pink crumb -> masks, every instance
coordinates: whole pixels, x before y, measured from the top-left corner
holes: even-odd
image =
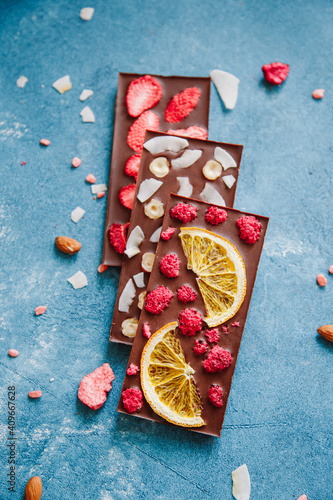
[[[96,179],[94,175],[92,174],[88,174],[85,179],[86,181],[87,182],[91,184],[94,184],[96,181]]]
[[[239,237],[248,244],[254,244],[259,238],[261,232],[262,226],[260,222],[253,216],[242,216],[236,223],[239,230]]]
[[[171,300],[174,294],[167,288],[163,286],[159,286],[148,294],[145,301],[145,309],[149,312],[153,314],[159,314],[168,307]]]
[[[143,336],[148,339],[150,338],[152,334],[151,333],[150,328],[148,324],[149,323],[144,323],[142,329]]]
[[[297,500],[307,500],[307,496],[304,494],[300,496]]]
[[[168,278],[173,278],[178,277],[179,273],[179,270],[180,262],[178,258],[175,254],[167,254],[161,259],[159,264],[159,268],[162,274]]]
[[[205,217],[206,222],[210,223],[212,225],[217,225],[223,223],[227,218],[227,212],[221,208],[215,207],[217,206],[208,207]]]
[[[210,343],[217,343],[219,340],[219,336],[220,338],[219,332],[217,328],[215,328],[211,330],[206,330],[205,334],[204,334],[207,339]]]
[[[211,349],[208,355],[203,364],[204,370],[208,373],[213,373],[220,372],[230,366],[232,359],[230,353],[217,345]]]
[[[313,91],[312,96],[314,99],[319,100],[317,99],[322,99],[324,97],[325,91],[324,89],[317,89]]]
[[[223,333],[228,334],[229,334],[229,331],[227,326],[222,326],[222,329]]]
[[[36,316],[44,314],[47,308],[47,306],[39,306],[35,308],[35,314]]]
[[[44,146],[48,146],[50,145],[50,141],[48,139],[44,139],[44,138],[40,140],[40,144]]]
[[[212,404],[216,407],[222,407],[223,405],[223,401],[222,399],[223,395],[221,386],[217,385],[218,384],[213,384],[210,388],[208,394],[209,399]]]
[[[185,223],[187,223],[195,219],[196,218],[197,208],[190,204],[187,204],[180,202],[172,208],[171,208],[169,212],[171,217],[175,219],[179,220]]]
[[[185,303],[192,302],[196,300],[197,296],[196,292],[186,285],[184,285],[184,286],[178,289],[177,292],[177,297],[179,301]]]
[[[179,328],[182,334],[186,336],[193,336],[197,333],[201,331],[202,327],[203,320],[201,314],[197,311],[192,308],[183,310],[179,317]]]
[[[165,231],[161,233],[161,239],[163,239],[165,241],[171,240],[170,239],[174,233],[175,232],[175,228],[171,227],[168,227]]]
[[[139,371],[139,367],[136,365],[132,363],[131,363],[129,367],[128,366],[126,373],[128,374],[126,375],[132,376],[137,375],[135,374]]]
[[[279,85],[285,81],[289,73],[289,65],[284,63],[278,62],[274,62],[269,64],[261,66],[265,80],[274,85]]]
[[[240,326],[240,322],[234,322],[230,325],[233,327],[239,327]]]
[[[25,161],[21,162],[22,167],[24,165],[26,165],[26,163],[28,162]]]
[[[80,166],[81,164],[81,159],[77,158],[79,157],[74,157],[72,160],[72,166],[76,168]]]
[[[329,268],[329,273],[332,274],[333,274],[333,266],[332,264]]]
[[[143,395],[140,389],[134,388],[128,388],[123,392],[122,396],[124,408],[128,413],[134,413],[141,410],[141,409],[143,405]]]
[[[208,349],[208,344],[202,340],[195,340],[195,346],[193,349],[193,353],[198,356],[199,355],[203,355]]]
[[[80,383],[78,391],[78,397],[83,404],[94,410],[99,409],[103,405],[107,398],[107,393],[112,389],[112,382],[115,378],[115,376],[112,369],[108,363],[104,363],[103,365],[95,369],[94,371],[83,377]]]
[[[105,273],[103,272],[107,271],[108,267],[107,265],[101,264],[98,267],[98,272],[101,273]]]
[[[317,277],[317,281],[318,285],[322,287],[326,286],[327,282],[327,281],[326,277],[322,274],[318,274]]]
[[[18,351],[15,349],[8,349],[10,350],[8,352],[9,356],[13,357],[17,357],[19,355],[19,351]]]
[[[105,196],[105,192],[98,192],[97,195],[97,199],[103,198]]]
[[[28,394],[29,397],[33,399],[36,399],[41,397],[42,395],[42,391],[38,390],[34,391],[30,391]]]

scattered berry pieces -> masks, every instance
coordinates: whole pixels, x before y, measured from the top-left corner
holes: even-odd
[[[140,389],[134,388],[128,388],[123,392],[122,396],[124,408],[128,413],[134,413],[141,410],[141,409],[143,405],[143,395]]]
[[[333,274],[333,266],[332,264],[329,268],[329,273],[332,274]]]
[[[126,244],[127,238],[126,232],[129,226],[129,223],[124,224],[114,223],[109,227],[108,232],[109,240],[111,245],[116,251],[117,252],[121,254],[124,254],[126,248]]]
[[[101,191],[102,192],[98,192],[97,195],[97,199],[103,198],[105,196],[105,192]]]
[[[107,393],[112,389],[112,382],[115,378],[113,371],[108,363],[105,363],[96,369],[91,373],[82,378],[79,386],[78,397],[82,403],[94,410],[99,409],[103,405],[107,397]]]
[[[208,394],[209,399],[212,404],[216,407],[222,407],[223,405],[223,401],[222,399],[223,395],[221,386],[217,385],[218,384],[213,384],[210,388]]]
[[[318,274],[317,277],[317,281],[318,285],[322,287],[326,286],[327,282],[327,281],[326,277],[322,274]]]
[[[307,496],[304,494],[300,496],[297,500],[307,500]]]
[[[228,333],[229,335],[229,331],[227,326],[222,326],[222,329],[223,333],[227,335]]]
[[[106,270],[107,272],[108,266],[104,264],[100,264],[98,267],[98,273],[104,273]]]
[[[157,80],[150,75],[146,75],[132,81],[129,85],[126,97],[126,103],[129,115],[133,117],[138,117],[142,112],[155,106],[160,100],[162,96],[162,86]]]
[[[196,292],[193,289],[186,285],[183,286],[177,290],[177,297],[179,301],[185,303],[192,302],[196,300],[197,296]]]
[[[198,356],[201,355],[205,354],[208,349],[208,344],[202,340],[195,340],[195,346],[193,349],[193,353]]]
[[[195,219],[196,218],[197,208],[190,204],[186,204],[181,202],[179,202],[176,206],[170,209],[170,216],[175,219],[179,220],[185,223],[187,223]]]
[[[138,153],[141,153],[143,147],[145,134],[147,129],[154,131],[158,131],[159,127],[159,119],[158,115],[151,111],[145,111],[139,118],[134,121],[129,130],[127,138],[127,142],[131,149]]]
[[[40,142],[40,144],[44,146],[48,146],[50,145],[50,141],[47,139],[41,139]]]
[[[174,294],[167,288],[163,286],[159,286],[148,294],[145,301],[145,309],[149,312],[153,314],[159,314],[168,307],[171,300]]]
[[[36,316],[44,314],[47,308],[47,306],[39,306],[35,308],[35,314]]]
[[[30,391],[28,394],[28,396],[32,399],[37,399],[41,397],[42,395],[42,391],[38,390],[34,391]]]
[[[322,99],[324,97],[325,91],[324,89],[317,89],[313,91],[312,96],[314,99],[319,100],[317,99]]]
[[[135,181],[137,180],[140,165],[141,155],[142,154],[133,154],[127,161],[125,165],[125,171],[126,175],[133,177],[134,177]]]
[[[160,261],[159,267],[162,274],[167,277],[170,278],[174,278],[179,276],[179,270],[180,262],[178,258],[175,254],[166,254]]]
[[[92,174],[88,174],[85,179],[86,181],[87,182],[91,184],[94,184],[96,181],[96,179],[94,175]]]
[[[80,166],[81,164],[81,159],[77,158],[79,157],[74,157],[72,160],[72,166],[76,168]]]
[[[240,322],[238,321],[236,322],[234,322],[230,325],[233,327],[239,327],[240,326]]]
[[[131,184],[121,188],[119,194],[119,199],[122,204],[122,205],[131,210],[132,210],[133,207],[136,184]]]
[[[150,329],[148,323],[144,323],[142,329],[143,336],[148,339],[150,338],[152,334]]]
[[[217,328],[213,328],[215,329],[207,330],[206,329],[205,336],[208,340],[208,342],[213,343],[217,343],[219,340],[220,336],[219,332]]]
[[[208,208],[205,217],[206,222],[207,222],[213,225],[217,225],[222,223],[226,220],[227,216],[227,212],[221,208],[215,207],[217,206],[213,206]]]
[[[265,80],[274,85],[279,85],[286,80],[289,73],[289,65],[279,62],[276,62],[261,66]]]
[[[26,165],[27,162],[26,161],[22,161],[21,164],[21,166]]]
[[[9,349],[8,354],[9,356],[13,357],[17,357],[19,355],[19,351],[18,351],[15,349]]]
[[[165,230],[167,231],[162,232],[160,236],[164,241],[166,241],[170,240],[170,239],[174,233],[176,228],[170,227]]]
[[[261,232],[262,226],[260,222],[253,216],[244,216],[237,220],[237,226],[239,230],[239,237],[248,244],[254,244],[259,238]]]
[[[132,376],[137,375],[135,374],[139,371],[139,367],[136,365],[132,363],[131,363],[129,367],[128,366],[126,373],[128,374],[126,375]]]
[[[186,336],[193,336],[197,333],[201,331],[203,322],[201,314],[197,311],[192,308],[190,309],[186,309],[180,314],[179,319],[179,328],[182,334]]]
[[[213,373],[220,372],[230,366],[232,359],[230,353],[217,345],[211,349],[208,355],[203,364],[204,370],[208,373]]]
[[[165,120],[170,123],[176,123],[181,121],[193,111],[197,104],[201,95],[201,90],[195,87],[190,87],[181,92],[173,97],[168,104],[165,113]]]
[[[206,129],[202,127],[195,126],[191,126],[186,129],[168,130],[166,133],[170,135],[173,135],[187,137],[196,139],[207,140],[208,136],[208,133]]]

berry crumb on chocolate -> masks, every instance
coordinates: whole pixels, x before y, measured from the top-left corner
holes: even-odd
[[[134,413],[140,411],[143,405],[143,395],[140,389],[136,388],[128,388],[123,392],[122,397],[124,409],[129,413]]]
[[[223,223],[227,218],[227,213],[224,209],[216,207],[217,206],[212,206],[208,208],[206,212],[205,217],[206,222],[207,222],[212,225],[217,225]]]
[[[168,307],[171,300],[174,294],[167,288],[163,286],[159,286],[150,292],[147,296],[145,302],[145,309],[149,312],[153,314],[159,314]]]
[[[192,302],[196,300],[197,296],[196,292],[193,289],[186,285],[183,286],[177,290],[177,297],[179,301],[185,303]]]
[[[195,219],[196,217],[197,212],[197,208],[190,204],[180,202],[172,208],[170,210],[170,216],[175,219],[179,220],[185,223],[187,223]]]
[[[165,276],[169,278],[173,278],[178,277],[179,273],[179,270],[180,262],[176,254],[166,254],[160,261],[159,266],[161,273]]]
[[[197,333],[201,331],[203,322],[202,316],[199,312],[192,308],[183,310],[179,317],[179,328],[182,334],[186,336],[193,336]]]

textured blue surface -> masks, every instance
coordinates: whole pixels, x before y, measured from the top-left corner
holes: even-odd
[[[22,498],[26,482],[32,474],[42,476],[45,500],[84,499],[232,499],[231,471],[246,461],[252,479],[252,500],[291,500],[306,492],[309,500],[332,500],[332,345],[317,336],[316,327],[332,322],[333,277],[327,274],[332,261],[332,43],[333,7],[328,0],[285,1],[147,0],[68,2],[61,0],[0,0],[0,166],[0,280],[1,298],[0,365],[1,389],[0,428],[0,499]],[[94,200],[84,177],[92,171],[98,182],[108,182],[111,139],[118,71],[205,76],[216,67],[233,73],[241,79],[238,103],[234,111],[226,112],[212,87],[209,139],[245,144],[235,207],[271,217],[221,436],[219,440],[115,413],[129,352],[127,346],[109,344],[108,338],[119,273],[115,269],[98,276],[107,199]],[[117,376],[104,408],[94,413],[76,400],[79,380],[104,362],[109,362]],[[17,439],[16,493],[7,493],[7,386],[16,386]],[[261,64],[279,60],[291,64],[290,76],[281,88],[272,88],[262,83]],[[68,258],[55,250],[54,238],[61,233],[80,240],[83,249],[75,258]],[[89,287],[77,291],[65,280],[79,270],[86,272]],[[73,84],[72,90],[60,96],[51,86],[54,81],[69,73]],[[79,113],[86,103],[96,115],[96,124],[82,124]],[[86,24],[78,17],[81,7],[96,7],[92,20]],[[77,225],[70,220],[70,212],[79,204],[87,213]],[[78,100],[82,88],[92,88],[95,95],[84,104]],[[323,101],[314,101],[310,93],[321,86],[327,90]],[[314,281],[319,271],[328,277],[326,289],[320,289]],[[41,400],[28,401],[28,391],[39,388],[44,392]],[[24,90],[16,87],[16,79],[22,74],[30,78]],[[42,303],[49,306],[44,316],[34,317],[34,308]],[[73,155],[83,159],[79,169],[70,168]],[[17,348],[21,353],[15,360],[7,356],[8,348]],[[42,136],[52,140],[48,149],[38,145]]]

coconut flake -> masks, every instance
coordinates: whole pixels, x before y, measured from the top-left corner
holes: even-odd
[[[22,75],[17,79],[16,83],[17,87],[22,88],[24,88],[27,82],[28,82],[28,78]]]
[[[94,8],[88,7],[84,8],[82,8],[80,12],[80,18],[85,21],[90,21],[93,16],[94,12]]]
[[[136,292],[135,287],[131,278],[130,278],[126,284],[120,296],[118,304],[118,310],[121,312],[129,312],[129,308],[131,305],[133,301],[136,294]]]
[[[94,114],[90,108],[89,106],[85,106],[80,113],[80,115],[82,118],[82,122],[86,123],[93,123],[95,122],[95,118]]]
[[[137,197],[140,202],[144,202],[148,200],[160,187],[163,183],[162,181],[159,181],[153,178],[152,178],[144,180],[140,185],[139,190]]]
[[[69,75],[67,75],[55,81],[52,85],[53,88],[57,90],[60,94],[62,94],[72,88],[72,86]]]
[[[180,189],[178,190],[177,194],[181,196],[189,197],[191,196],[193,191],[193,187],[190,181],[189,177],[177,177],[177,181],[178,181],[180,185]]]
[[[181,157],[174,159],[171,161],[172,167],[177,168],[187,168],[196,162],[202,155],[202,150],[186,150],[182,155]]]
[[[149,140],[144,144],[144,148],[148,150],[150,153],[155,155],[167,151],[171,151],[176,153],[185,148],[188,147],[189,144],[187,140],[183,138],[175,136],[159,136]]]
[[[83,216],[85,214],[85,210],[78,206],[78,207],[71,212],[71,218],[73,222],[77,223]]]
[[[81,93],[79,99],[80,101],[84,101],[86,100],[94,94],[94,92],[92,90],[88,89],[84,89]]]
[[[237,165],[235,161],[231,155],[226,151],[220,147],[216,147],[214,152],[214,156],[215,160],[219,162],[222,166],[225,171],[229,168],[233,167],[237,167]]]
[[[250,496],[251,488],[250,478],[247,466],[244,464],[232,472],[233,488],[232,493],[236,500],[249,500]]]
[[[162,226],[160,227],[156,230],[155,231],[151,236],[149,240],[150,242],[157,243],[159,240],[162,229]]]
[[[98,192],[102,192],[107,191],[107,186],[104,184],[95,184],[91,186],[92,195],[93,194],[97,194]]]
[[[236,180],[234,176],[232,175],[228,175],[221,178],[223,179],[223,180],[226,185],[229,189],[232,187]]]
[[[126,246],[125,254],[130,258],[139,253],[140,253],[139,246],[142,242],[145,236],[140,226],[137,225],[131,232],[128,238]]]
[[[134,281],[137,287],[139,288],[143,288],[145,287],[144,278],[144,272],[141,272],[133,276]]]
[[[206,183],[205,186],[204,190],[200,193],[201,198],[205,201],[209,203],[215,204],[220,206],[224,206],[226,205],[224,200],[220,193],[208,183]]]
[[[79,271],[71,277],[66,280],[70,283],[71,283],[74,289],[79,289],[84,287],[88,285],[88,282],[86,276],[83,272]]]
[[[237,101],[238,93],[238,88],[240,80],[233,75],[227,72],[220,70],[213,70],[210,74],[212,80],[215,85],[220,96],[224,104],[227,109],[234,109]]]

